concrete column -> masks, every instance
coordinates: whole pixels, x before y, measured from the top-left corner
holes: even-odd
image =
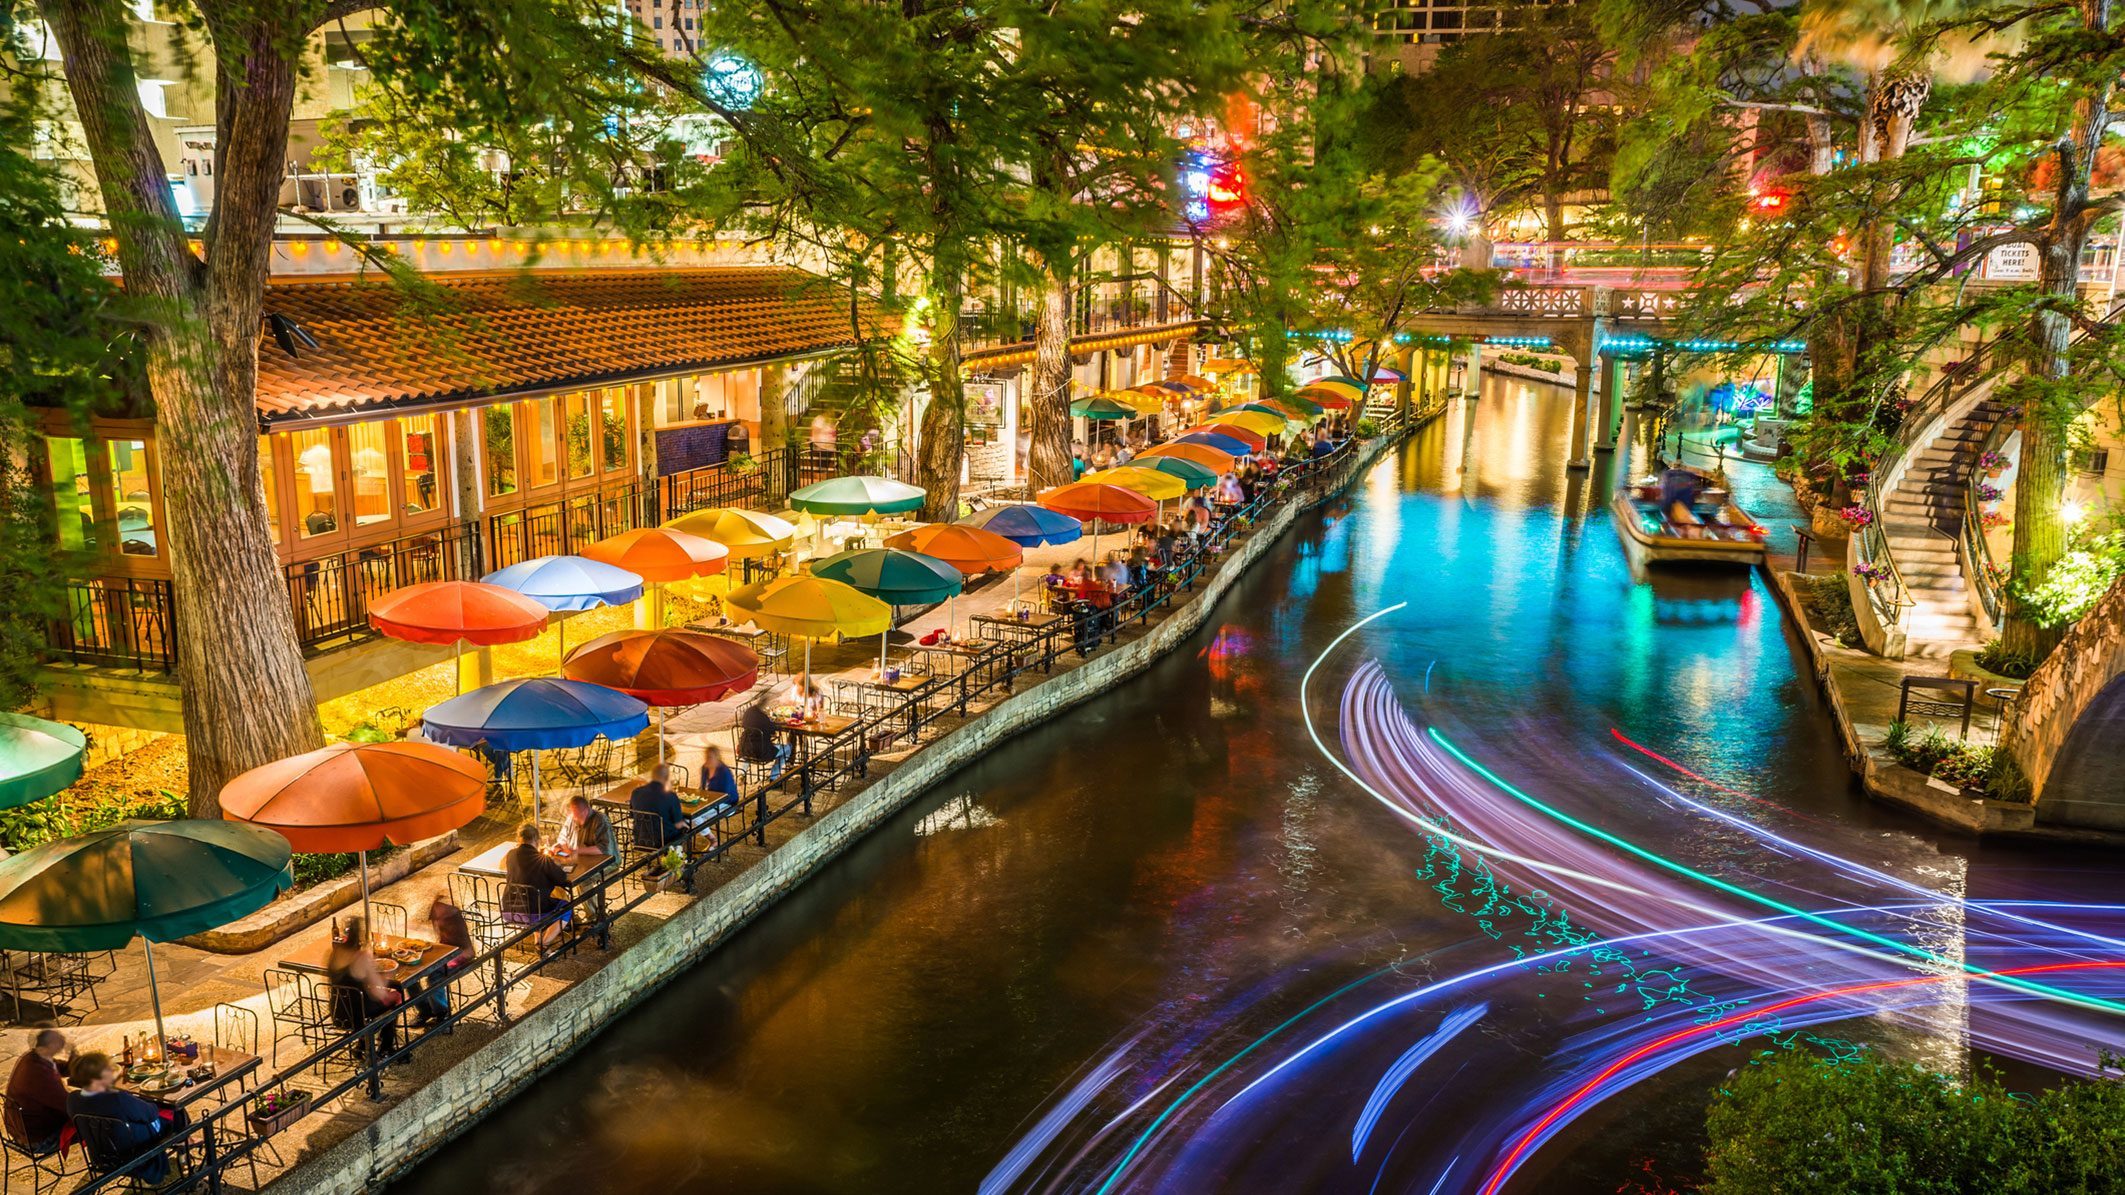
[[[469,652],[460,654],[458,658],[459,688],[461,692],[468,692],[493,683],[494,675],[492,648],[483,646]]]
[[[1591,465],[1589,450],[1592,424],[1597,417],[1590,391],[1595,368],[1591,363],[1581,362],[1576,366],[1573,424],[1570,442],[1570,457],[1567,462],[1568,469],[1584,469]]]
[[[1471,398],[1479,396],[1482,389],[1481,361],[1482,357],[1481,345],[1471,344],[1466,348],[1464,358],[1465,362],[1463,384],[1466,395]]]
[[[790,441],[790,404],[786,392],[789,382],[789,369],[782,365],[761,366],[760,397],[760,434],[756,452],[764,452],[787,446]]]
[[[1399,350],[1396,359],[1396,367],[1402,378],[1396,385],[1396,407],[1399,412],[1405,413],[1410,409],[1412,401],[1412,380],[1416,370],[1415,362],[1417,355],[1415,348],[1404,348]]]
[[[1601,358],[1603,371],[1601,388],[1599,421],[1595,429],[1595,451],[1612,451],[1616,445],[1617,425],[1621,410],[1623,379],[1623,363],[1620,357],[1609,355]]]

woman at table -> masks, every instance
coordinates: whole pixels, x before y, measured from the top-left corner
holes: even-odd
[[[1222,475],[1215,491],[1217,505],[1234,508],[1244,502],[1245,496],[1236,472],[1229,470]]]
[[[519,828],[517,845],[504,858],[505,882],[502,918],[513,925],[540,925],[537,940],[542,949],[558,943],[566,927],[565,917],[556,915],[571,888],[565,869],[540,849],[540,833],[536,822],[526,822]]]
[[[792,678],[790,689],[790,701],[798,707],[800,716],[809,721],[823,711],[825,704],[824,694],[809,673],[800,673]]]
[[[417,1000],[416,1026],[424,1026],[435,1020],[447,1019],[450,1012],[449,977],[471,961],[475,948],[463,913],[443,889],[433,895],[428,915],[435,942],[453,948],[453,952],[422,991]]]
[[[189,1120],[183,1109],[165,1109],[135,1095],[114,1089],[119,1070],[106,1053],[93,1052],[77,1055],[70,1066],[70,1080],[77,1089],[68,1096],[68,1114],[75,1119],[76,1131],[98,1166],[108,1168],[120,1166],[142,1155],[157,1141],[187,1126]],[[158,1150],[154,1158],[130,1174],[150,1186],[160,1183],[169,1173],[167,1153]],[[111,1122],[90,1128],[80,1121],[84,1116]]]
[[[334,1025],[345,1031],[357,1030],[403,1002],[404,993],[384,979],[369,946],[364,920],[354,916],[347,921],[345,938],[332,942],[326,967]],[[398,1018],[393,1018],[380,1028],[375,1038],[378,1048],[386,1055],[396,1052]],[[400,1057],[393,1065],[409,1061]]]

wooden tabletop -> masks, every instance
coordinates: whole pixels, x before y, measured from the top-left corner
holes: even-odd
[[[456,952],[457,948],[420,938],[375,935],[372,950],[377,960],[380,974],[385,980],[404,983],[421,976],[445,962]],[[332,943],[324,940],[294,950],[280,960],[280,965],[288,969],[314,974],[327,974]],[[418,949],[422,956],[413,962],[401,963],[389,956],[401,948]]]
[[[917,675],[903,671],[898,678],[888,681],[874,677],[860,680],[856,683],[868,688],[898,692],[912,692],[927,686],[936,678],[927,674]]]
[[[694,623],[689,625],[689,629],[701,631],[706,633],[728,635],[736,637],[750,639],[762,637],[770,633],[754,625]]]
[[[1005,615],[1004,616],[981,614],[973,615],[970,621],[987,624],[1035,629],[1043,629],[1062,620],[1062,616],[1051,613],[1034,612],[1023,618]]]
[[[833,737],[843,733],[855,725],[857,720],[853,717],[829,713],[820,713],[812,722],[794,723],[787,720],[776,720],[776,729],[807,737]]]
[[[647,779],[637,779],[620,784],[602,795],[591,798],[592,803],[622,812],[632,812],[631,797],[635,790],[645,783]],[[713,794],[702,791],[674,789],[682,811],[690,817],[724,798],[719,794]]]
[[[506,855],[518,845],[513,842],[504,842],[493,847],[461,865],[459,870],[466,873],[502,877],[506,876]],[[571,885],[578,884],[591,872],[610,858],[601,851],[577,850],[565,857],[547,855],[561,865]]]
[[[234,1080],[258,1069],[262,1061],[259,1056],[227,1048],[201,1043],[198,1061],[189,1063],[173,1059],[170,1064],[173,1075],[181,1081],[182,1071],[211,1061],[217,1069],[214,1076],[174,1090],[161,1092],[140,1087],[126,1078],[122,1067],[115,1088],[147,1099],[161,1105],[174,1108],[187,1106]]]

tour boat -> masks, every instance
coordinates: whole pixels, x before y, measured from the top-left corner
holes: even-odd
[[[1635,570],[1654,565],[1753,567],[1765,561],[1764,529],[1732,502],[1731,494],[1704,470],[1685,468],[1700,480],[1695,500],[1687,504],[1678,502],[1663,510],[1661,479],[1657,476],[1620,486],[1612,501],[1614,520],[1624,549]]]

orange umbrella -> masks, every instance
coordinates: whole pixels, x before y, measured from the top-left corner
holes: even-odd
[[[1188,374],[1175,380],[1188,385],[1198,390],[1211,390],[1216,389],[1217,384],[1209,379],[1195,374]]]
[[[407,641],[434,644],[455,644],[462,641],[483,645],[519,642],[539,636],[551,612],[533,599],[501,586],[481,582],[453,580],[420,583],[395,589],[369,601],[369,621],[383,635]]]
[[[1187,435],[1197,433],[1207,433],[1224,436],[1247,444],[1256,451],[1263,449],[1267,442],[1265,437],[1245,427],[1236,424],[1222,423],[1206,423],[1183,430],[1179,435]]]
[[[648,582],[660,583],[711,575],[723,571],[730,552],[726,546],[702,536],[666,527],[650,527],[624,532],[593,543],[582,550],[580,555],[635,573]]]
[[[1149,448],[1137,454],[1137,458],[1165,456],[1190,461],[1219,473],[1230,471],[1238,465],[1237,457],[1205,444],[1170,442]]]
[[[954,524],[929,524],[900,533],[887,539],[885,546],[919,553],[941,560],[968,576],[1017,568],[1023,561],[1022,546],[1004,537],[977,527]]]
[[[672,628],[653,630],[626,630],[604,635],[576,648],[563,663],[564,677],[610,687],[659,709],[658,758],[663,761],[663,708],[717,700],[733,692],[749,690],[758,680],[760,659],[750,648],[724,637],[691,630]]]
[[[371,850],[410,843],[461,828],[479,816],[484,808],[488,775],[486,765],[446,747],[428,743],[397,741],[380,743],[338,743],[251,769],[231,780],[218,795],[223,816],[280,833],[296,851],[308,853],[357,852],[361,857],[365,924],[370,925],[366,853]]]
[[[1153,517],[1158,507],[1152,500],[1136,491],[1117,485],[1082,481],[1052,488],[1037,495],[1037,503],[1046,508],[1081,520],[1093,527],[1092,553],[1096,560],[1098,552],[1098,521],[1141,523]]]

